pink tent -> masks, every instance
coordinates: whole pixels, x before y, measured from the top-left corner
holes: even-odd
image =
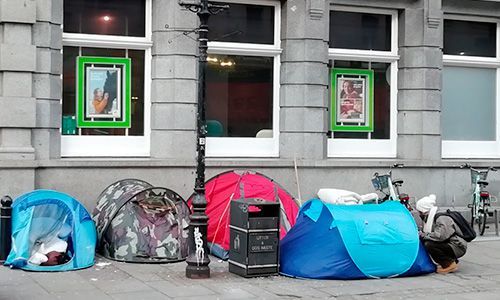
[[[271,179],[264,175],[256,172],[248,171],[227,171],[212,178],[206,182],[206,198],[207,202],[206,213],[209,218],[208,225],[207,240],[212,254],[225,259],[228,257],[229,243],[229,225],[230,201],[234,199],[247,198],[260,198],[269,201],[279,201],[281,205],[280,232],[280,238],[283,238],[291,227],[295,224],[296,217],[298,213],[298,206],[294,198],[278,184]],[[195,194],[192,194],[188,201],[191,207],[191,202]]]

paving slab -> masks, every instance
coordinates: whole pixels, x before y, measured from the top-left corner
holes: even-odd
[[[72,272],[28,272],[0,267],[0,300],[35,299],[105,300],[114,299],[124,300],[129,299],[199,299],[203,300],[218,299],[342,299],[346,300],[355,299],[446,299],[459,300],[482,299],[500,299],[500,240],[482,240],[469,244],[468,254],[460,260],[458,272],[446,275],[430,274],[423,276],[402,278],[353,280],[308,280],[277,276],[246,278],[228,272],[228,263],[211,257],[211,278],[194,280],[185,277],[186,262],[168,264],[131,264],[113,261],[98,257],[93,267]]]

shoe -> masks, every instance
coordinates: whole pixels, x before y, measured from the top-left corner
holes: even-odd
[[[458,264],[456,262],[452,262],[448,267],[444,268],[443,268],[440,266],[438,266],[436,272],[440,274],[446,274],[454,272],[458,269]]]

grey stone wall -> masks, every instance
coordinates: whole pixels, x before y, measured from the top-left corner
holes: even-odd
[[[194,29],[198,26],[196,14],[183,9],[178,5],[178,1],[164,0],[153,0],[153,7],[152,91],[151,100],[152,104],[151,111],[151,158],[162,158],[195,159],[196,143],[196,114],[197,92],[197,45],[196,40],[197,36],[194,32],[187,36],[183,33]]]
[[[36,69],[36,48],[34,44],[34,38],[37,13],[35,0],[18,1],[0,0],[0,160],[6,161],[19,160],[26,160],[31,161],[35,159],[35,150],[32,143],[32,129],[36,127],[36,113],[37,108],[34,90],[34,73]],[[6,168],[0,168],[0,188],[8,193],[17,193],[34,188],[34,169]]]
[[[326,137],[328,117],[327,111],[328,105],[328,55],[329,1],[321,0],[290,0],[283,3],[282,10],[282,45],[283,51],[281,59],[280,122],[280,158],[291,158],[324,159],[326,155]]]
[[[400,15],[399,30],[399,49],[400,57],[398,77],[398,158],[424,160],[440,160],[441,155],[440,120],[442,53],[442,45],[443,41],[442,34],[443,28],[441,4],[441,0],[421,0],[415,2],[412,6],[405,9]]]
[[[333,187],[347,189],[362,193],[373,192],[369,179],[375,171],[384,172],[389,165],[397,161],[405,163],[407,167],[394,171],[395,176],[405,179],[403,190],[417,199],[430,193],[438,194],[438,204],[464,206],[469,200],[469,172],[455,168],[462,160],[441,160],[440,128],[443,12],[499,17],[500,3],[486,1],[453,0],[282,0],[282,48],[280,78],[280,159],[207,159],[207,177],[229,169],[254,169],[272,177],[296,197],[300,183],[302,200],[313,198],[320,187]],[[61,110],[61,63],[63,0],[0,0],[0,194],[18,195],[34,188],[51,188],[74,195],[90,209],[94,209],[96,196],[108,185],[117,180],[129,177],[144,179],[154,184],[172,188],[186,198],[191,194],[194,183],[195,138],[197,90],[197,42],[183,33],[197,27],[197,16],[180,8],[176,0],[153,0],[153,31],[151,99],[151,159],[59,159]],[[328,88],[328,48],[329,10],[332,4],[354,7],[397,9],[399,17],[398,106],[398,159],[326,159],[329,95]],[[490,192],[500,197],[500,174],[491,174]],[[498,160],[474,160],[480,166],[500,165]],[[298,183],[294,169],[294,157],[298,164]]]

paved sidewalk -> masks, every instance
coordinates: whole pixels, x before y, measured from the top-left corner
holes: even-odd
[[[119,263],[98,257],[94,267],[79,271],[56,273],[27,272],[0,267],[0,299],[10,300],[23,299],[49,299],[92,300],[111,299],[132,300],[153,299],[286,299],[309,298],[354,299],[451,299],[455,300],[468,299],[500,299],[500,239],[492,236],[479,239],[469,245],[468,253],[461,259],[459,272],[447,275],[432,274],[418,277],[375,280],[338,281],[334,280],[301,280],[278,276],[246,279],[228,272],[227,263],[212,257],[211,268],[211,279],[191,280],[184,277],[186,262],[173,264],[155,265]]]

